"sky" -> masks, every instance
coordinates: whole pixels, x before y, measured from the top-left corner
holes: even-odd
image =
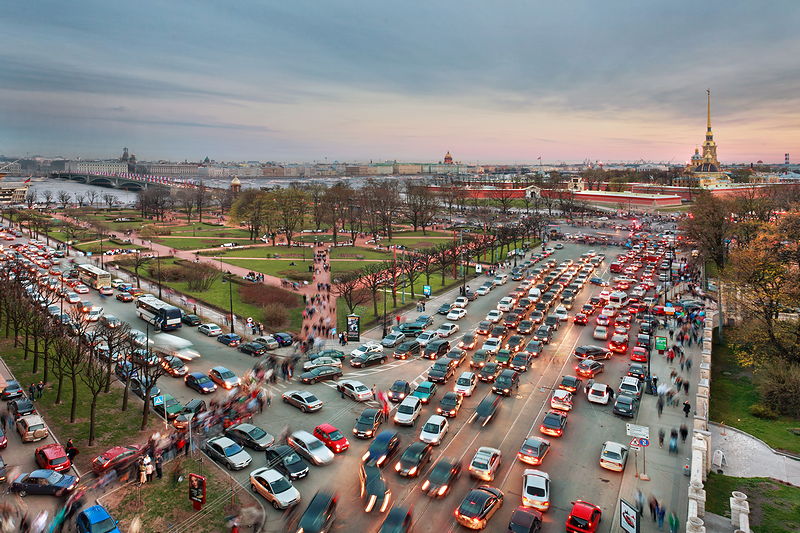
[[[3,46],[0,50],[0,154],[104,158],[117,157],[125,145],[141,160],[299,161],[439,161],[448,149],[458,161],[473,163],[546,161],[686,161],[705,136],[706,88],[712,89],[712,119],[721,162],[782,161],[784,152],[800,154],[800,6],[796,0],[751,1],[573,0],[569,2],[536,2],[529,0],[406,0],[402,2],[346,0],[138,0],[131,2],[101,0],[39,1],[6,3],[2,11]]]

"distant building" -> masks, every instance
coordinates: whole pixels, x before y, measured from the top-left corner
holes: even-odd
[[[139,166],[142,170],[143,173],[159,176],[182,176],[184,177],[197,176],[199,165],[191,163],[140,163]]]
[[[444,161],[443,159],[444,164],[453,164],[453,159],[449,151],[445,154]]]
[[[710,90],[707,90],[707,129],[704,141],[702,145],[702,155],[697,147],[685,170],[685,174],[676,180],[676,185],[681,186],[711,187],[730,184],[730,180],[727,174],[722,171],[717,156],[717,146],[714,140],[711,123],[710,100]]]
[[[19,205],[24,203],[29,188],[29,184],[17,183],[5,183],[0,186],[0,205],[6,206],[9,205]]]
[[[124,163],[119,161],[68,161],[65,166],[65,172],[81,174],[107,174],[124,173],[128,172],[128,163]]]

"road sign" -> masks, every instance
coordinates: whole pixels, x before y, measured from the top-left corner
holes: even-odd
[[[623,499],[620,499],[620,506],[619,504],[620,512],[620,528],[627,533],[639,533],[640,529],[640,523],[641,515],[635,507]]]
[[[649,446],[650,442],[648,438],[645,438],[633,437],[630,442],[630,446],[636,448]]]
[[[639,445],[645,447],[649,446],[650,442],[648,438],[640,438],[639,441]]]
[[[667,338],[663,336],[656,336],[655,339],[655,346],[656,350],[663,351],[667,350]]]
[[[628,436],[649,439],[649,427],[645,426],[638,425],[630,423],[626,423],[626,433]]]
[[[423,295],[427,297],[430,297],[431,295],[431,286],[429,285],[424,285],[423,288]]]
[[[480,264],[476,264],[475,267],[475,272],[478,273],[482,273],[483,269],[483,266]]]
[[[157,396],[153,397],[153,405],[155,406],[162,405],[164,402],[164,396],[162,395]]]

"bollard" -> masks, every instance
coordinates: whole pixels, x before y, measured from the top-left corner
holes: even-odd
[[[686,533],[705,533],[706,531],[703,520],[697,517],[688,517],[687,524]]]
[[[730,500],[731,516],[731,525],[736,528],[740,527],[743,519],[745,520],[745,523],[749,522],[748,518],[749,512],[749,504],[747,500],[747,496],[743,493],[738,491],[732,491]]]
[[[695,502],[697,507],[696,512],[697,516],[702,518],[705,513],[706,491],[705,491],[702,483],[694,480],[689,483],[689,499]]]

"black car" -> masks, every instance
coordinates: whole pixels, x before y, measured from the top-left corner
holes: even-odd
[[[449,391],[443,395],[437,408],[437,414],[450,418],[456,416],[461,406],[463,399],[462,395],[452,391]]]
[[[530,340],[527,344],[523,350],[530,354],[532,358],[536,358],[542,353],[544,346],[542,342],[535,340]]]
[[[452,486],[460,476],[462,471],[462,467],[461,462],[457,459],[444,457],[439,459],[430,471],[426,480],[422,485],[422,491],[432,498],[441,498],[446,496]]]
[[[475,352],[472,356],[470,363],[470,368],[481,368],[492,359],[492,355],[488,350],[480,349]]]
[[[575,348],[574,352],[574,356],[581,359],[603,360],[612,358],[612,352],[606,348],[594,345],[583,345]]]
[[[36,414],[36,410],[32,401],[25,397],[23,397],[9,402],[8,408],[11,414],[16,418],[31,414]]]
[[[551,329],[547,326],[544,325],[539,327],[536,331],[534,335],[534,340],[538,340],[545,344],[549,344],[552,336]]]
[[[391,499],[391,492],[382,474],[380,467],[377,464],[370,462],[360,464],[359,473],[359,477],[361,485],[361,492],[362,498],[366,501],[364,510],[368,513],[375,510],[381,513],[386,511]]]
[[[478,422],[483,426],[489,423],[496,413],[502,401],[501,397],[490,392],[478,405],[471,421]]]
[[[638,409],[638,399],[626,394],[619,394],[616,398],[612,411],[615,414],[626,417],[632,418],[635,416]]]
[[[45,469],[40,470],[36,470],[30,473],[19,475],[11,484],[9,488],[9,492],[15,492],[23,496],[27,494],[62,496],[73,490],[78,485],[78,478],[74,476],[62,474],[53,470]]]
[[[455,365],[446,357],[442,357],[435,362],[430,368],[427,375],[427,380],[436,383],[446,383],[454,375],[455,369]]]
[[[541,310],[534,310],[530,315],[529,319],[534,323],[534,325],[543,323],[544,317],[544,312]]]
[[[319,352],[308,353],[307,359],[312,360],[321,357],[327,357],[341,361],[345,360],[345,355],[343,351],[332,349],[326,349]]]
[[[519,372],[527,372],[529,366],[530,366],[532,358],[529,352],[524,351],[516,353],[508,364],[509,368]]]
[[[522,506],[518,506],[512,514],[508,527],[508,533],[540,533],[542,525],[542,513],[535,509]]]
[[[430,359],[437,359],[445,355],[449,351],[450,347],[450,342],[445,339],[437,339],[429,342],[426,346],[424,352],[423,357]]]
[[[455,512],[456,520],[461,524],[472,529],[484,529],[487,525],[489,520],[498,510],[502,506],[504,498],[503,493],[499,489],[484,485],[471,489]]]
[[[395,471],[405,477],[416,477],[421,474],[422,470],[431,460],[432,445],[419,441],[413,443],[404,451],[399,460],[395,465]]]
[[[446,303],[441,305],[437,311],[438,314],[442,315],[446,315],[450,312],[451,308],[451,304]]]
[[[386,362],[387,356],[384,352],[371,352],[361,355],[352,357],[350,361],[351,366],[356,367],[365,367],[377,364],[382,364]]]
[[[390,388],[387,395],[389,400],[393,402],[400,402],[411,393],[411,387],[408,381],[404,380],[396,380]]]
[[[481,369],[478,374],[479,380],[485,382],[493,382],[502,370],[501,366],[495,362],[487,362]]]
[[[502,339],[506,336],[507,330],[506,326],[502,325],[497,325],[492,328],[489,336]]]
[[[379,466],[386,464],[399,449],[400,438],[397,432],[390,430],[384,430],[378,434],[370,445],[367,452],[362,456],[362,460],[366,462],[374,462]]]
[[[456,366],[460,366],[465,361],[467,354],[466,350],[459,348],[454,348],[447,352],[446,357],[447,358],[455,362]]]
[[[419,355],[421,352],[421,346],[419,342],[415,340],[406,340],[397,347],[395,348],[393,356],[398,359],[407,359],[411,357]]]
[[[644,365],[640,363],[630,363],[627,373],[628,376],[636,377],[638,379],[644,381],[647,374],[646,369]]]
[[[525,338],[521,335],[511,335],[508,339],[504,347],[513,353],[521,350],[525,342]]]
[[[580,361],[578,365],[575,368],[576,374],[588,378],[594,378],[598,374],[603,372],[606,366],[601,362],[589,359],[585,359]]]
[[[482,335],[488,335],[492,328],[492,323],[488,321],[484,320],[484,321],[479,322],[476,328],[476,333]]]
[[[393,507],[389,512],[378,533],[410,533],[413,520],[412,514],[410,509],[405,507]]]
[[[266,353],[267,350],[265,346],[259,343],[255,342],[247,342],[239,345],[238,350],[243,353],[253,356],[260,356]]]
[[[198,326],[202,323],[201,319],[197,315],[191,314],[186,314],[182,316],[181,321],[185,324],[189,326]]]
[[[543,418],[539,428],[542,433],[553,436],[558,437],[562,436],[565,427],[567,423],[567,415],[564,413],[556,410],[552,410],[547,412]]]
[[[24,393],[23,389],[17,380],[11,380],[7,381],[6,385],[0,393],[0,397],[3,400],[10,400],[23,397]]]
[[[269,447],[265,450],[266,466],[277,470],[292,480],[296,480],[304,477],[309,473],[309,468],[306,462],[288,445],[278,445]]]
[[[320,381],[334,379],[338,378],[342,376],[342,370],[339,368],[328,366],[316,367],[312,371],[305,372],[300,375],[300,381],[307,384],[312,383],[316,383]]]
[[[524,335],[528,335],[533,331],[534,325],[533,321],[529,320],[523,320],[518,324],[517,329],[518,333]]]
[[[315,494],[300,519],[296,530],[306,533],[321,533],[331,530],[335,521],[336,516],[337,498],[334,494],[324,491],[320,491]]]
[[[385,416],[381,410],[372,408],[369,408],[364,410],[356,421],[353,430],[354,435],[358,438],[368,439],[373,437],[376,435],[377,431],[385,420]]]

